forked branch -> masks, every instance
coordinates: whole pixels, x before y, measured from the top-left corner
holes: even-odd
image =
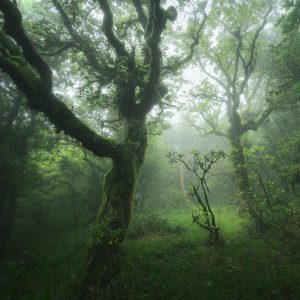
[[[103,12],[104,16],[103,17],[103,30],[106,37],[112,47],[113,47],[116,52],[118,56],[124,56],[129,57],[129,54],[125,47],[125,46],[116,36],[113,30],[113,15],[110,7],[107,0],[98,0],[100,7]]]

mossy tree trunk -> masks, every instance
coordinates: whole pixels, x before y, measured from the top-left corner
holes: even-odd
[[[242,126],[240,117],[237,111],[233,111],[228,113],[230,125],[228,132],[228,139],[230,143],[231,149],[231,157],[239,193],[246,195],[248,194],[250,189],[248,171],[246,165],[244,150],[241,139],[244,132]]]
[[[237,110],[238,106],[234,105],[235,103],[239,104],[240,100],[238,96],[237,96],[229,103],[233,103],[233,107],[229,106],[228,107],[227,113],[230,125],[228,132],[228,139],[231,145],[231,158],[233,166],[237,184],[238,190],[238,197],[240,201],[239,206],[239,213],[247,212],[252,216],[255,221],[256,225],[259,230],[263,230],[265,226],[263,218],[260,213],[257,209],[255,199],[250,185],[249,178],[248,169],[246,164],[246,160],[245,156],[244,147],[241,140],[244,133],[245,133],[249,130],[256,130],[258,125],[261,121],[254,123],[242,124],[240,116]],[[271,112],[267,111],[265,117],[263,114],[262,118],[264,118]]]
[[[201,113],[210,130],[196,125],[203,135],[214,134],[227,138],[231,147],[231,155],[233,167],[237,183],[238,191],[246,201],[251,198],[251,192],[247,167],[246,168],[244,149],[242,141],[242,137],[248,130],[256,130],[272,111],[270,107],[266,108],[258,118],[249,115],[250,119],[241,120],[241,112],[245,111],[241,103],[246,100],[249,111],[252,102],[257,93],[260,82],[259,77],[256,85],[254,74],[259,46],[258,42],[262,31],[267,23],[267,20],[272,10],[272,6],[269,6],[266,12],[262,15],[260,20],[256,17],[257,27],[244,29],[248,26],[241,18],[241,24],[234,24],[229,20],[227,31],[228,35],[220,34],[220,43],[214,47],[211,43],[207,43],[207,53],[201,62],[200,67],[209,79],[215,82],[208,90],[205,84],[200,93],[201,97],[209,99],[212,103],[216,102],[226,106],[226,112],[229,123],[229,127],[228,132],[224,132],[220,126],[219,119],[221,115],[216,118],[206,109]],[[212,66],[218,71],[212,73],[207,70]],[[215,25],[210,29],[215,30]]]
[[[93,34],[82,34],[78,32],[64,5],[57,0],[51,0],[53,5],[60,15],[70,40],[74,41],[74,46],[68,44],[68,49],[73,47],[80,52],[85,61],[82,66],[88,65],[87,71],[95,76],[95,81],[102,79],[115,87],[115,94],[112,98],[112,105],[123,122],[126,130],[124,141],[120,143],[108,137],[97,133],[83,121],[76,116],[53,92],[52,70],[37,51],[22,25],[22,16],[16,5],[15,1],[7,0],[0,0],[0,10],[4,17],[4,30],[0,32],[0,68],[9,75],[18,88],[24,93],[31,108],[45,114],[52,123],[60,130],[80,142],[83,147],[99,157],[104,157],[112,159],[112,167],[106,175],[104,180],[102,204],[98,213],[96,225],[99,229],[96,240],[90,248],[88,262],[79,289],[72,299],[79,296],[84,299],[98,299],[98,289],[109,284],[117,272],[118,267],[117,258],[121,244],[125,237],[130,222],[134,191],[138,175],[144,158],[147,141],[146,128],[145,124],[147,115],[155,105],[159,103],[168,91],[161,81],[161,54],[160,47],[161,35],[166,26],[166,22],[176,20],[177,12],[173,6],[163,10],[160,0],[140,1],[131,1],[139,22],[140,29],[144,34],[144,39],[139,50],[134,47],[129,51],[130,42],[126,44],[117,37],[113,19],[114,15],[107,0],[96,0],[103,14],[102,27],[102,34],[112,52],[107,54],[108,47],[99,47],[99,40],[92,40]],[[166,70],[175,70],[192,58],[198,39],[206,18],[200,25],[196,39],[191,45],[189,54],[174,65],[165,66]],[[114,66],[108,72],[104,72],[113,61]],[[108,54],[112,54],[108,61],[104,61]],[[99,25],[95,28],[98,36]],[[147,2],[148,9],[144,9]]]
[[[123,152],[120,158],[114,160],[111,168],[104,177],[103,200],[97,218],[97,225],[99,229],[97,233],[97,237],[89,249],[89,258],[81,286],[80,291],[82,299],[93,299],[99,297],[99,289],[108,286],[120,269],[118,257],[122,243],[126,235],[128,227],[130,223],[133,205],[133,195],[140,169],[144,159],[147,141],[145,122],[138,120],[130,120],[128,125],[127,136]]]
[[[251,190],[249,179],[248,171],[245,158],[244,147],[242,143],[242,137],[244,133],[251,129],[254,130],[258,127],[257,123],[246,124],[242,124],[241,118],[238,109],[240,105],[240,96],[236,93],[232,93],[230,97],[228,97],[227,104],[227,114],[230,126],[228,132],[228,139],[230,143],[231,149],[231,159],[237,184],[239,204],[239,213],[243,213],[248,210],[256,219],[257,217],[255,210],[254,196]]]

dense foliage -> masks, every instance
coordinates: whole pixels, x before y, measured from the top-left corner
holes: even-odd
[[[50,0],[0,0],[0,299],[218,299],[300,299],[299,281],[300,275],[300,72],[300,8],[299,1],[209,0]]]

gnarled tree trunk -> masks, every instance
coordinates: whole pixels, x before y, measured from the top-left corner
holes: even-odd
[[[233,166],[235,176],[237,185],[240,203],[239,204],[239,213],[242,213],[246,208],[252,209],[252,204],[253,196],[251,192],[248,173],[245,158],[244,150],[241,139],[244,132],[240,116],[237,110],[238,106],[234,105],[231,107],[229,104],[227,113],[230,125],[228,132],[228,139],[230,143],[231,147],[231,159]],[[237,95],[232,101],[229,101],[229,103],[239,103],[240,101]]]
[[[231,146],[231,157],[233,165],[235,175],[238,188],[238,192],[241,193],[245,194],[249,193],[249,188],[250,190],[248,171],[246,165],[244,151],[241,140],[241,135],[239,132],[238,128],[231,128],[229,131],[229,135],[228,135]]]
[[[241,139],[243,134],[248,130],[241,124],[241,120],[239,115],[237,111],[233,111],[232,116],[229,118],[230,122],[230,127],[228,133],[228,138],[230,142],[231,146],[231,157],[234,169],[238,190],[240,202],[239,205],[239,213],[243,213],[246,211],[252,216],[255,221],[257,227],[260,231],[264,230],[265,226],[263,218],[257,209],[255,199],[252,191],[250,185],[248,171],[246,164],[245,154]]]
[[[97,237],[89,249],[89,257],[85,272],[79,285],[79,291],[81,299],[98,299],[103,288],[108,286],[120,271],[119,256],[121,245],[126,235],[130,222],[133,205],[133,195],[140,169],[144,159],[147,141],[146,129],[144,120],[129,120],[127,123],[127,136],[123,150],[118,159],[114,159],[112,166],[105,176],[103,190],[103,201],[97,216]]]

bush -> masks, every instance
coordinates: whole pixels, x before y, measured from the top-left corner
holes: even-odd
[[[130,228],[128,234],[129,238],[137,239],[142,238],[149,236],[159,235],[180,234],[186,231],[181,226],[177,225],[171,225],[168,220],[158,215],[152,214],[147,215],[143,214],[139,215],[136,215]]]

